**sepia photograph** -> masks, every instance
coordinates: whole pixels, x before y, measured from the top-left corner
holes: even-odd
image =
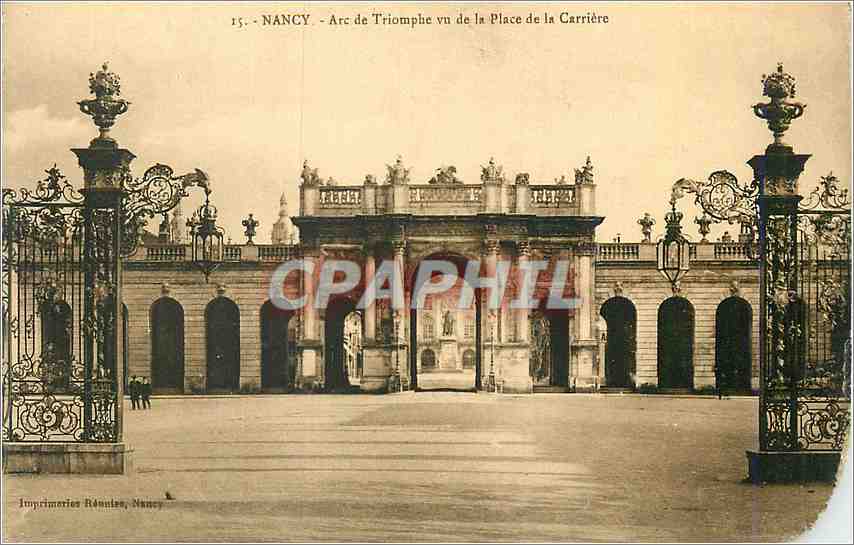
[[[2,541],[13,543],[323,542],[328,543],[636,543],[759,542],[852,543],[851,347],[852,6],[850,2],[112,2],[3,1],[2,6],[2,263],[0,269],[2,313]]]

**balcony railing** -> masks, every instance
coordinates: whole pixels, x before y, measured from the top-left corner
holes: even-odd
[[[710,242],[706,243],[692,243],[689,248],[689,256],[692,261],[752,261],[756,258],[751,257],[749,244],[730,242]],[[652,243],[634,243],[612,242],[598,244],[597,262],[644,261],[654,262],[656,258],[656,245]]]
[[[624,260],[640,260],[640,244],[634,243],[611,243],[605,244],[599,243],[599,260],[605,261]]]
[[[559,208],[573,206],[576,199],[575,186],[532,185],[529,190],[531,206],[535,208]]]
[[[224,246],[224,261],[241,261],[241,246]]]
[[[482,203],[482,186],[476,186],[457,185],[453,186],[440,186],[428,185],[426,186],[411,186],[409,189],[409,198],[410,204],[437,203]]]
[[[745,260],[751,259],[749,253],[750,244],[738,243],[716,243],[714,246],[714,255],[715,259],[724,260],[728,259]]]
[[[153,261],[184,261],[186,256],[187,246],[181,245],[161,245],[156,246],[149,246],[145,247],[146,251],[146,260]]]
[[[336,187],[319,187],[318,201],[320,208],[360,208],[362,204],[362,187]]]
[[[261,261],[283,261],[297,257],[298,254],[296,245],[288,245],[286,246],[278,245],[272,246],[258,246],[258,256]]]
[[[385,214],[451,215],[472,215],[484,213],[505,214],[531,214],[545,216],[595,215],[593,204],[593,185],[563,184],[535,184],[504,182],[500,183],[491,182],[475,184],[411,184],[401,185],[379,184],[336,186],[300,186],[300,215],[326,217]]]

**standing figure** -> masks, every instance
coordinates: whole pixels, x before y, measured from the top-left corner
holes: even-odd
[[[143,377],[142,382],[140,386],[140,391],[142,399],[142,409],[150,409],[151,406],[150,401],[150,396],[152,392],[152,387],[150,382],[147,377]]]
[[[443,322],[443,336],[453,336],[455,333],[455,328],[454,319],[450,311],[446,310],[444,315]]]
[[[139,408],[140,390],[140,384],[136,376],[132,376],[132,378],[129,384],[129,391],[131,399],[131,409],[135,410]]]

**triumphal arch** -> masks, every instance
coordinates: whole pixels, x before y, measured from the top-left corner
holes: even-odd
[[[346,358],[349,344],[359,342],[360,391],[382,391],[424,387],[432,372],[456,372],[471,379],[471,388],[526,392],[538,389],[593,386],[598,374],[599,345],[594,328],[599,309],[595,308],[595,229],[604,219],[596,214],[593,167],[590,160],[575,172],[575,181],[533,182],[527,173],[506,174],[492,159],[483,167],[479,183],[465,183],[457,178],[455,167],[441,167],[431,180],[413,181],[399,156],[382,181],[368,175],[361,185],[340,185],[305,164],[301,177],[299,214],[292,219],[299,229],[301,260],[313,263],[312,274],[299,275],[299,291],[309,302],[294,312],[299,316],[298,342],[299,378],[303,385],[314,381],[330,391],[348,385]],[[356,263],[361,280],[344,292],[325,293],[323,305],[310,304],[334,277],[323,278],[323,265],[330,261]],[[403,306],[393,304],[393,297],[372,299],[360,308],[372,279],[389,268],[402,283]],[[450,263],[458,272],[458,278],[444,292],[420,296],[424,283],[433,282],[436,274],[418,275],[427,261]],[[506,285],[500,299],[489,299],[493,292],[468,276],[474,271],[480,279],[501,278],[500,271],[506,271]],[[355,314],[362,323],[358,340],[346,326]],[[514,305],[513,300],[533,300],[533,305]],[[284,291],[295,277],[289,275]],[[557,297],[563,304],[548,304]]]

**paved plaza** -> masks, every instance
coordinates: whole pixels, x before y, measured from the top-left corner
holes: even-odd
[[[694,397],[541,394],[524,396],[436,392],[385,395],[305,395],[154,398],[151,411],[126,411],[126,439],[135,449],[135,473],[130,476],[7,476],[5,483],[5,540],[212,541],[760,541],[793,538],[817,518],[833,488],[823,484],[758,487],[740,482],[746,476],[745,449],[755,445],[757,398],[718,399]],[[21,506],[21,500],[78,500],[127,501],[128,507],[33,509]],[[133,507],[133,498],[153,503]]]

